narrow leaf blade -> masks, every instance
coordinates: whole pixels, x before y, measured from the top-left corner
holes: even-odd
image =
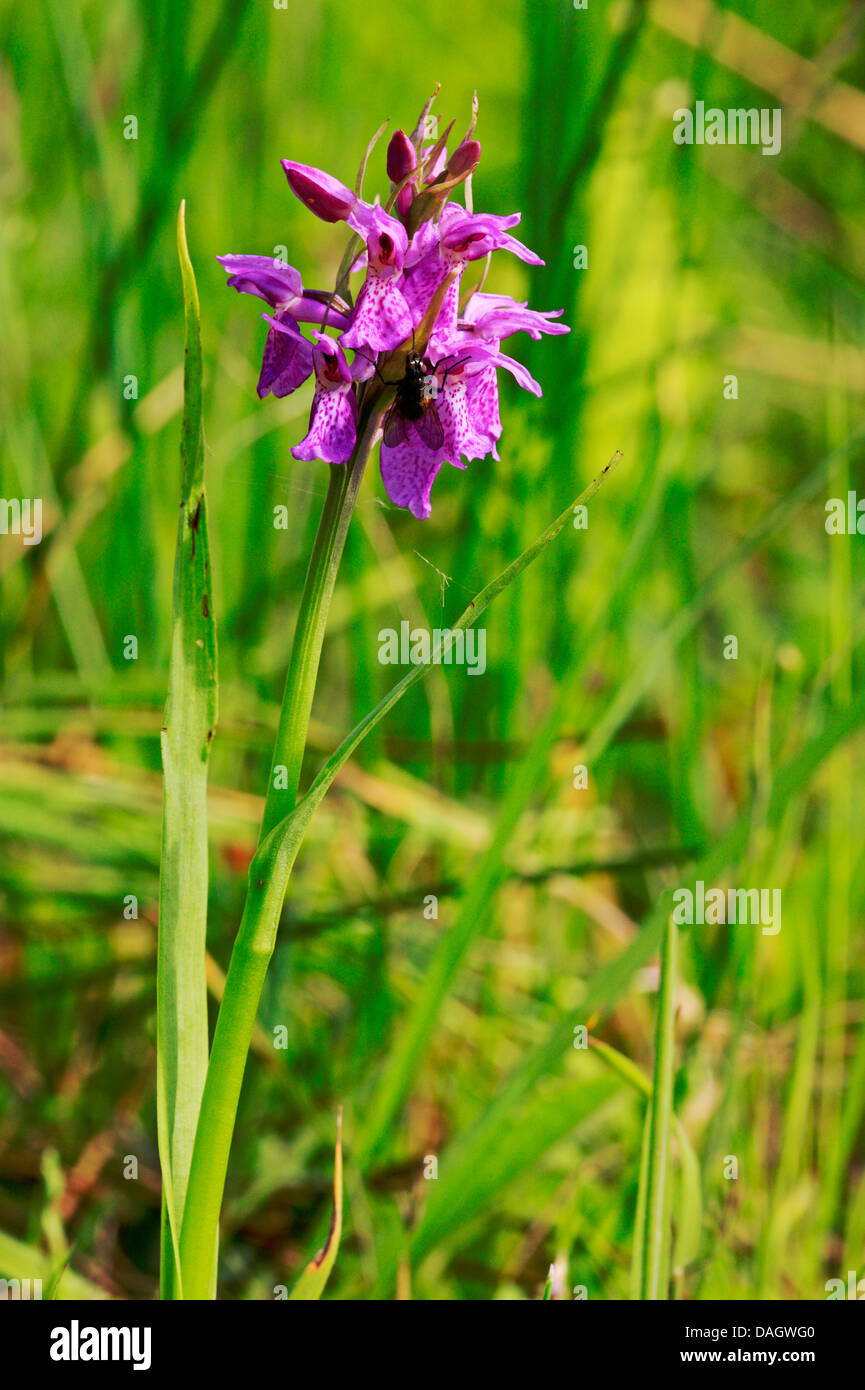
[[[205,949],[208,879],[207,811],[207,761],[217,714],[216,635],[211,586],[204,471],[202,411],[202,357],[198,293],[186,243],[185,207],[181,204],[176,229],[184,299],[186,343],[185,348],[181,494],[174,576],[173,621],[168,694],[161,738],[164,775],[164,790],[157,977],[157,1114],[164,1197],[162,1271],[162,1297],[178,1296],[177,1249],[190,1162],[208,1055]]]
[[[333,1211],[329,1233],[325,1244],[307,1266],[289,1295],[291,1300],[315,1301],[320,1298],[336,1260],[342,1231],[343,1204],[342,1140],[341,1136],[342,1114],[340,1109],[337,1118],[337,1135],[335,1147]]]

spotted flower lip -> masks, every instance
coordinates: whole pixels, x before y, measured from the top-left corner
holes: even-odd
[[[349,462],[356,443],[357,403],[353,388],[353,376],[340,344],[321,332],[313,331],[317,346],[311,350],[316,381],[308,433],[302,442],[290,450],[295,458],[304,461],[311,461],[317,458],[332,464],[343,464]]]
[[[343,345],[354,350],[370,350],[375,353],[390,352],[410,336],[413,330],[413,320],[402,292],[393,279],[375,275],[371,271],[360,294],[352,324],[343,337]]]
[[[542,388],[520,361],[502,351],[502,341],[521,332],[536,341],[571,331],[558,321],[563,310],[532,310],[526,301],[477,289],[460,303],[461,282],[470,264],[497,251],[506,251],[527,266],[543,266],[542,258],[513,234],[522,214],[474,213],[453,199],[454,191],[471,176],[481,157],[481,143],[473,138],[476,108],[467,135],[448,155],[444,137],[421,149],[422,118],[411,137],[398,128],[387,146],[386,168],[391,187],[388,203],[366,201],[324,170],[285,159],[281,162],[293,194],[323,222],[346,222],[355,239],[347,249],[335,292],[308,289],[298,269],[266,256],[220,255],[231,288],[266,301],[268,331],[257,392],[285,397],[313,376],[313,397],[306,437],[291,450],[296,459],[341,465],[353,458],[359,436],[368,430],[371,413],[382,429],[380,467],[387,497],[422,520],[431,516],[431,488],[444,462],[462,470],[486,457],[498,462],[503,431],[499,407],[498,372],[507,370],[523,390],[540,397]],[[353,276],[363,276],[354,302],[348,288]]]

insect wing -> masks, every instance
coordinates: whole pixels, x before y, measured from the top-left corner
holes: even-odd
[[[386,413],[383,425],[383,443],[390,448],[395,448],[410,441],[406,425],[406,421],[400,410],[399,400],[393,402]]]
[[[437,451],[444,445],[444,433],[442,423],[435,402],[430,402],[418,419],[413,422],[414,428],[421,440],[428,449]]]

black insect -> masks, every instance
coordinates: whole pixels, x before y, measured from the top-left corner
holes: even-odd
[[[428,449],[436,452],[444,443],[444,431],[438,411],[437,399],[444,387],[448,374],[464,363],[467,358],[452,363],[445,369],[440,386],[436,380],[436,372],[446,357],[432,365],[413,348],[406,356],[404,376],[397,381],[387,382],[371,358],[367,358],[375,367],[376,372],[383,385],[396,385],[396,398],[386,412],[383,423],[383,442],[389,447],[410,443],[413,432]]]
[[[444,444],[444,432],[437,405],[438,388],[435,378],[435,372],[440,364],[430,365],[413,349],[407,356],[404,377],[396,384],[397,390],[396,397],[386,413],[383,424],[383,442],[390,448],[410,442],[413,431],[427,448],[436,451]]]

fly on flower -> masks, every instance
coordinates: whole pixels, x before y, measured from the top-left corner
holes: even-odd
[[[289,395],[315,373],[310,428],[295,457],[347,463],[374,412],[382,408],[381,393],[372,377],[397,390],[381,421],[381,474],[389,499],[421,519],[430,517],[430,490],[444,461],[463,470],[469,461],[499,457],[498,367],[510,371],[521,386],[539,397],[542,389],[521,364],[501,351],[502,339],[521,330],[533,338],[570,331],[554,321],[563,311],[538,312],[509,297],[476,290],[460,303],[460,282],[468,264],[503,249],[530,265],[543,265],[541,258],[510,234],[522,215],[474,214],[452,198],[478,165],[482,147],[473,137],[474,123],[449,157],[444,137],[424,148],[425,124],[421,120],[411,137],[398,129],[388,146],[387,171],[392,184],[386,201],[367,202],[325,171],[283,159],[290,189],[307,208],[326,223],[346,222],[354,235],[334,292],[305,288],[300,271],[265,257],[220,256],[236,290],[265,299],[272,312],[263,315],[269,327],[258,394]],[[365,277],[352,298],[351,276]],[[300,324],[314,325],[311,342],[301,331]]]
[[[415,349],[407,355],[405,375],[397,384],[396,398],[388,409],[383,422],[383,443],[388,449],[411,443],[413,430],[427,448],[437,452],[445,443],[444,429],[438,410],[437,400],[449,374],[463,363],[455,363],[445,369],[441,386],[437,383],[436,374],[442,362],[430,364]]]

